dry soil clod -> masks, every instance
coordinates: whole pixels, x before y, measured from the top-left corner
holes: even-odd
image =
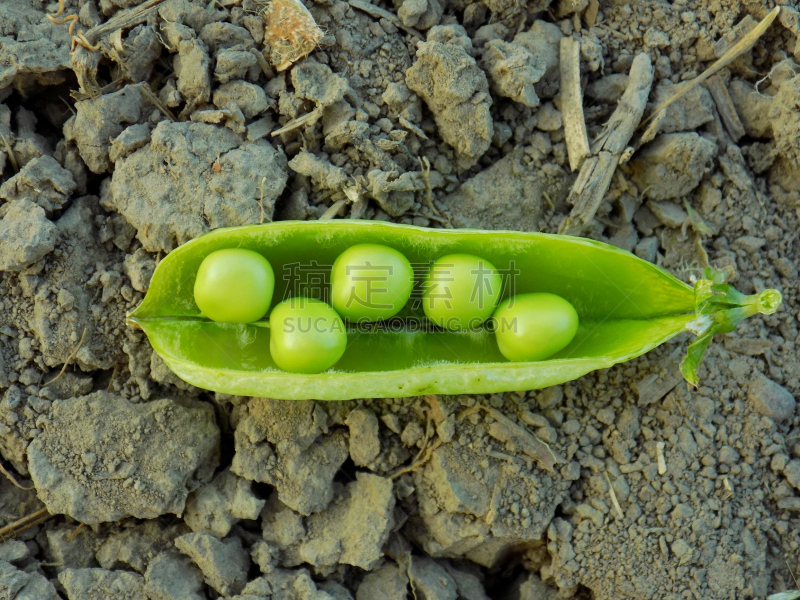
[[[386,19],[396,27],[414,36],[420,40],[424,40],[425,36],[415,29],[404,25],[400,19],[396,15],[369,2],[362,0],[347,0],[352,7],[362,11],[378,19]]]
[[[264,41],[271,47],[270,60],[278,72],[284,71],[316,48],[324,34],[317,24],[308,9],[303,5],[301,0],[271,0],[263,12],[263,17],[265,22]]]
[[[657,461],[658,467],[658,471],[659,475],[664,475],[667,471],[667,467],[664,454],[665,442],[659,441],[656,445]]]

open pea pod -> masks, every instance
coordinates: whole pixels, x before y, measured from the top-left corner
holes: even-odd
[[[155,350],[177,376],[198,387],[229,394],[290,399],[344,400],[365,397],[399,397],[433,393],[449,394],[482,393],[537,389],[558,384],[639,356],[689,328],[700,336],[690,347],[681,369],[689,382],[696,383],[695,371],[714,333],[731,331],[739,321],[758,312],[771,314],[782,302],[779,292],[768,289],[755,296],[744,296],[725,284],[723,275],[711,271],[692,288],[658,267],[610,245],[586,239],[551,234],[497,231],[431,229],[372,221],[337,220],[333,221],[281,222],[216,230],[179,247],[159,263],[144,301],[129,316],[129,322],[143,328]],[[223,248],[247,248],[263,254],[273,266],[276,281],[273,304],[297,294],[318,297],[323,293],[333,260],[344,250],[357,243],[379,243],[398,249],[415,265],[425,266],[444,254],[465,253],[482,256],[506,275],[505,295],[549,291],[570,301],[581,319],[578,333],[568,346],[545,361],[510,363],[500,353],[491,331],[453,332],[406,326],[414,320],[396,319],[384,327],[349,327],[348,346],[341,360],[331,369],[320,374],[292,374],[279,370],[270,356],[268,328],[263,321],[255,324],[221,324],[202,317],[193,297],[194,278],[204,257]]]

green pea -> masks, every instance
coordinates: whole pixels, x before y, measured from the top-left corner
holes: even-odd
[[[270,263],[260,254],[254,251],[240,248],[231,248],[212,252],[201,262],[194,285],[194,299],[201,312],[211,320],[224,323],[249,323],[261,319],[267,312],[271,303],[274,289],[274,274]]]
[[[423,309],[425,314],[433,323],[445,329],[460,330],[479,327],[492,313],[502,293],[502,279],[500,274],[490,262],[477,256],[466,254],[450,254],[440,258],[431,265],[423,291]]]
[[[509,361],[516,362],[539,361],[545,359],[566,347],[574,338],[578,328],[579,318],[575,309],[565,298],[549,293],[529,293],[513,296],[500,303],[493,316],[496,340],[500,351]]]
[[[379,244],[357,244],[349,248],[339,255],[333,264],[331,276],[331,304],[340,315],[352,321],[376,321],[390,318],[397,314],[407,303],[412,291],[414,280],[414,273],[410,263],[406,257],[395,249]]]
[[[270,315],[270,353],[275,363],[284,371],[309,374],[322,372],[333,366],[343,355],[347,345],[347,334],[342,320],[330,305],[322,301],[309,298],[295,297],[286,300],[275,306]]]

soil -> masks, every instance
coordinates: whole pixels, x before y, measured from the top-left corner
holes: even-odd
[[[288,49],[264,44],[297,39],[308,16],[289,0],[276,0],[271,14],[290,15],[266,29],[264,7],[253,0],[166,0],[133,22],[94,33],[136,11],[141,0],[66,0],[57,24],[58,1],[0,1],[0,453],[5,474],[0,481],[0,564],[0,599],[323,600],[745,599],[796,589],[800,563],[800,339],[800,14],[791,0],[755,46],[663,111],[645,144],[637,132],[582,234],[624,248],[691,283],[708,266],[733,269],[735,286],[746,294],[776,287],[785,301],[775,315],[754,317],[710,346],[697,390],[688,388],[677,371],[688,333],[628,363],[546,390],[477,396],[366,399],[337,403],[232,397],[196,389],[177,378],[124,318],[145,295],[155,266],[173,248],[212,229],[275,220],[350,217],[433,226],[556,232],[572,210],[571,132],[576,108],[561,91],[562,39],[578,42],[584,118],[590,143],[602,135],[628,85],[635,57],[653,79],[644,116],[701,73],[775,6],[775,0],[531,0],[525,3],[496,0],[315,0],[305,4],[318,25],[309,56],[287,63]],[[544,461],[532,433],[562,460]],[[70,22],[80,43],[71,57]]]

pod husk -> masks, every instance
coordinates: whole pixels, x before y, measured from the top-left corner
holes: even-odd
[[[173,372],[192,385],[226,394],[291,399],[343,400],[366,397],[399,397],[426,394],[471,394],[538,389],[572,380],[596,369],[606,368],[648,352],[686,329],[698,316],[695,290],[661,268],[605,243],[569,236],[523,232],[431,229],[371,221],[337,220],[333,221],[288,221],[216,230],[179,247],[158,264],[145,299],[129,316],[129,322],[144,329],[152,345]],[[504,293],[551,292],[568,299],[580,315],[580,329],[570,345],[545,361],[510,363],[501,356],[492,333],[487,330],[465,333],[411,329],[401,320],[383,328],[350,327],[348,331],[348,346],[342,359],[329,371],[311,375],[287,373],[276,368],[269,351],[269,328],[263,324],[220,324],[203,318],[192,297],[195,275],[204,257],[217,250],[232,247],[252,249],[264,255],[274,267],[276,283],[273,305],[299,292],[318,297],[319,288],[304,286],[302,266],[316,264],[322,273],[344,249],[357,243],[382,243],[398,249],[415,265],[425,265],[444,254],[469,253],[485,258],[501,271],[518,270],[513,287],[507,286]],[[702,351],[688,370],[693,374],[702,356]]]

